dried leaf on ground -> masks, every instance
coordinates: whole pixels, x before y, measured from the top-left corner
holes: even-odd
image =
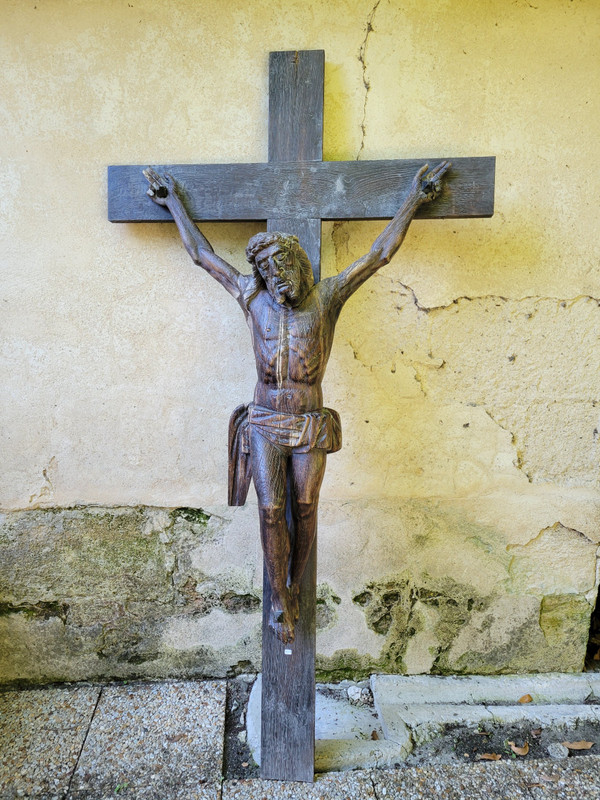
[[[517,701],[522,704],[531,703],[533,700],[532,696],[529,694],[525,694]]]
[[[540,774],[540,782],[526,784],[526,788],[535,788],[533,787],[542,788],[547,788],[548,783],[558,782],[560,780],[559,776],[551,776],[544,774]]]
[[[592,742],[581,740],[583,741],[571,742],[566,741],[562,742],[563,746],[564,746],[571,750],[584,750],[589,749],[595,744]]]
[[[531,734],[534,738],[538,738],[540,737],[542,732],[542,728],[539,728],[531,730]]]
[[[490,753],[483,753],[476,756],[477,760],[488,760],[497,761],[502,758],[502,754]]]
[[[378,740],[379,738],[379,736],[376,730],[373,730],[371,734],[371,739],[374,740]]]
[[[508,741],[508,744],[513,752],[517,755],[524,756],[529,752],[529,745],[527,740],[522,747],[516,745],[516,743],[512,741]]]

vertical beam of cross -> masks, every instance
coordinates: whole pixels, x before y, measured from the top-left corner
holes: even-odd
[[[316,537],[302,581],[300,592],[300,614],[293,644],[285,645],[277,639],[267,624],[270,605],[270,586],[264,566],[263,592],[262,703],[261,728],[261,774],[263,778],[308,781],[314,780],[316,581],[317,554]],[[269,162],[322,161],[324,51],[303,51],[299,52],[271,52],[270,57],[269,82]],[[311,261],[316,281],[320,276],[321,220],[299,217],[280,217],[268,219],[268,231],[280,231],[298,236]]]

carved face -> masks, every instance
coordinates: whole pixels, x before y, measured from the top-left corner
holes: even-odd
[[[296,306],[301,302],[305,294],[300,264],[292,252],[287,252],[278,244],[276,243],[260,251],[255,258],[256,265],[266,285],[267,289],[275,301],[281,305]]]

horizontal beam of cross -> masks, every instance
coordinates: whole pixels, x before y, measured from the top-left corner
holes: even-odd
[[[288,162],[191,165],[154,165],[158,172],[170,172],[176,179],[189,212],[195,221],[230,220],[264,220],[276,217],[295,217],[325,219],[385,219],[393,217],[417,170],[426,162],[432,167],[444,159],[436,157],[428,159],[365,161]],[[447,218],[488,217],[493,214],[495,157],[474,157],[470,158],[449,158],[453,166],[445,179],[443,192],[434,203],[422,204],[416,218]],[[147,183],[142,173],[144,167],[127,165],[108,167],[109,221],[117,222],[173,221],[167,210],[149,201],[146,195]]]

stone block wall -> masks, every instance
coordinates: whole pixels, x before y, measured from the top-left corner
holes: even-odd
[[[0,521],[0,545],[3,555],[0,571],[0,679],[7,683],[166,676],[227,676],[260,670],[262,580],[256,530],[256,509],[252,506],[211,515],[192,509],[86,507],[5,513]],[[556,523],[525,544],[514,544],[492,527],[465,521],[464,515],[430,502],[406,501],[401,505],[385,503],[345,509],[342,520],[337,505],[325,504],[318,592],[318,670],[328,680],[384,672],[488,673],[530,671],[569,671],[581,669],[596,592],[596,545],[581,533]],[[345,544],[348,556],[340,563],[339,530],[352,531]],[[360,558],[360,551],[373,553],[372,559]]]
[[[0,194],[0,682],[176,675],[224,675],[259,669],[261,558],[254,493],[245,509],[226,508],[226,422],[233,407],[252,398],[255,366],[247,329],[235,301],[189,261],[173,225],[110,225],[106,219],[106,167],[111,164],[155,164],[267,160],[268,51],[324,48],[326,56],[324,157],[328,160],[497,156],[495,214],[491,219],[415,221],[398,255],[351,299],[339,320],[324,389],[325,403],[342,414],[345,446],[328,460],[319,520],[318,669],[328,678],[385,672],[501,672],[581,669],[598,586],[597,553],[600,536],[600,241],[598,217],[597,125],[599,4],[594,0],[497,3],[397,1],[185,0],[169,4],[143,0],[25,2],[4,0],[0,33],[3,190]],[[384,225],[382,221],[323,223],[322,275],[337,273],[365,253]],[[259,223],[202,225],[217,252],[245,272],[244,247]]]

